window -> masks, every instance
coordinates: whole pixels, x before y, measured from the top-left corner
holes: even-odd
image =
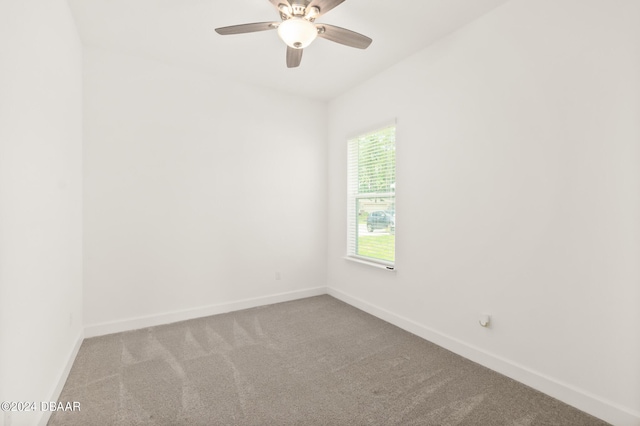
[[[393,266],[395,261],[395,190],[396,184],[395,124],[348,140],[348,256],[386,265]]]

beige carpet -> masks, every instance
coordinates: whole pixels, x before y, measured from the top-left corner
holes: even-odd
[[[55,412],[48,425],[443,425],[571,425],[582,426],[607,424],[588,415],[328,296],[320,296],[307,299],[84,340],[59,401],[80,401],[81,412]]]

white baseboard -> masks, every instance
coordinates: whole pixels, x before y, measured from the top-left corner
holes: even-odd
[[[315,296],[326,294],[326,287],[317,287],[315,288],[307,289],[254,298],[178,311],[153,315],[139,317],[116,321],[87,325],[84,330],[84,334],[87,338],[144,328],[203,317],[225,313],[271,304],[295,300]]]
[[[616,426],[640,426],[640,414],[631,410],[540,373],[452,337],[444,334],[411,320],[330,287],[326,289],[328,294],[346,303],[451,351],[566,403]]]
[[[51,394],[49,401],[58,401],[63,388],[65,384],[74,362],[84,339],[83,331],[81,330],[76,340],[76,342],[69,355],[64,369],[59,377],[56,385]],[[52,411],[42,411],[40,418],[37,424],[41,426],[46,426],[50,418]]]

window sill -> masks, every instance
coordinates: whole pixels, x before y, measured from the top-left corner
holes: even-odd
[[[353,256],[344,256],[344,259],[353,262],[366,265],[380,269],[392,272],[396,270],[394,265],[388,265],[375,262],[365,259]]]

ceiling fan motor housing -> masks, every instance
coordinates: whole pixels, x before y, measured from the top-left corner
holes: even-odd
[[[292,14],[295,16],[304,16],[306,12],[306,6],[305,6],[301,4],[292,4]]]

